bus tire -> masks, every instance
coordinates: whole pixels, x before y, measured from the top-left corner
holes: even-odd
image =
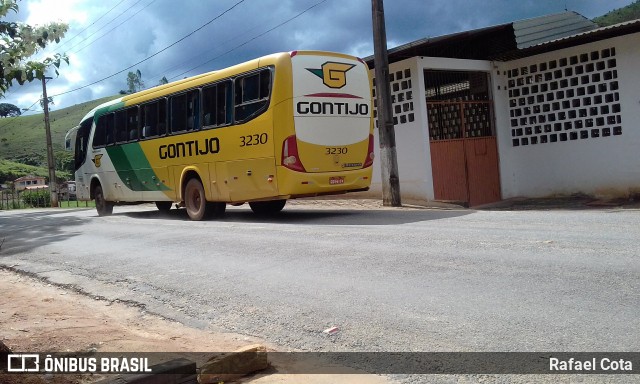
[[[184,199],[185,205],[189,218],[194,221],[199,221],[209,216],[211,208],[211,204],[208,204],[203,186],[199,179],[193,178],[186,183]]]
[[[281,200],[264,201],[256,202],[249,202],[250,207],[254,213],[261,215],[266,215],[279,213],[284,207],[286,203],[286,198]]]
[[[99,216],[107,216],[111,215],[113,211],[114,203],[106,200],[100,183],[94,187],[94,193],[93,191],[95,201],[96,209]]]
[[[159,211],[164,213],[169,212],[171,208],[173,203],[169,201],[156,201],[155,203],[157,208]]]

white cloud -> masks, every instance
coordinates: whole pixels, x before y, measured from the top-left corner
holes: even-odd
[[[90,10],[87,6],[90,2],[81,0],[36,0],[32,1],[21,2],[27,4],[27,8],[29,15],[25,22],[31,25],[35,24],[40,25],[52,22],[57,22],[74,23],[80,25],[84,25],[88,19],[88,15]]]

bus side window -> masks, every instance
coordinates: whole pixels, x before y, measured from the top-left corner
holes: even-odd
[[[87,150],[89,137],[93,120],[92,118],[82,121],[77,132],[76,136],[75,151],[74,161],[75,167],[75,171],[79,169],[85,161],[87,156]]]
[[[268,68],[256,73],[237,78],[235,84],[235,118],[236,122],[242,122],[250,120],[266,109],[269,101],[271,82],[271,72]]]
[[[142,126],[141,135],[141,139],[158,136],[158,107],[159,101],[155,101],[141,106],[141,128]]]
[[[170,127],[171,133],[182,132],[186,130],[187,116],[187,94],[182,94],[180,95],[172,96],[170,99]]]
[[[225,81],[203,88],[202,93],[203,125],[204,127],[211,126],[218,127],[227,125],[231,123],[231,108],[229,108],[231,96],[231,92],[230,81]]]
[[[167,131],[166,127],[167,113],[167,103],[166,99],[158,100],[158,116],[157,114],[158,121],[157,130],[159,136],[164,136]]]
[[[114,117],[114,113],[108,113],[110,114],[106,114],[101,117],[105,122],[105,130],[106,135],[105,144],[108,145],[113,145],[115,142],[115,134]]]
[[[217,114],[216,121],[218,125],[226,125],[231,124],[232,120],[232,89],[230,80],[220,84],[219,83],[217,90],[217,103],[216,108]]]
[[[149,104],[145,104],[140,107],[141,117],[141,133],[140,137],[143,139],[155,136],[155,132],[156,125],[154,121],[153,115],[153,111],[155,108],[155,103],[151,103]]]
[[[187,94],[188,99],[187,110],[187,129],[188,131],[200,129],[200,105],[199,90],[192,90]]]
[[[202,100],[203,122],[204,127],[212,126],[216,126],[216,95],[217,85],[213,85],[202,88]]]
[[[106,143],[106,123],[105,116],[103,115],[97,119],[92,144],[92,148],[97,148],[104,147]]]
[[[127,136],[128,141],[138,141],[138,107],[134,107],[126,110],[127,124]]]
[[[128,138],[127,120],[126,113],[123,109],[119,111],[115,112],[114,120],[114,124],[116,135],[116,143],[123,143],[127,142]]]

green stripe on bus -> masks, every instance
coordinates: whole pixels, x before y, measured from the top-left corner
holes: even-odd
[[[110,112],[124,108],[125,104],[124,102],[120,102],[101,108],[97,109],[94,114],[94,121],[98,121],[97,120],[100,116],[109,112]]]
[[[107,152],[115,168],[118,175],[132,191],[163,191],[170,190],[156,175],[138,143],[132,143],[118,146],[107,147]]]

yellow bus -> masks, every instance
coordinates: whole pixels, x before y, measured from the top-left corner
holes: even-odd
[[[66,139],[75,152],[75,175],[78,200],[95,200],[98,215],[110,215],[115,204],[146,202],[155,202],[159,210],[168,211],[174,203],[185,208],[191,220],[198,220],[223,214],[227,204],[239,205],[248,202],[253,211],[260,214],[278,213],[289,199],[367,190],[370,186],[374,153],[371,82],[366,64],[358,58],[342,54],[316,51],[294,51],[269,55],[224,69],[188,78],[124,96],[96,107],[83,118],[78,126],[68,132]]]

